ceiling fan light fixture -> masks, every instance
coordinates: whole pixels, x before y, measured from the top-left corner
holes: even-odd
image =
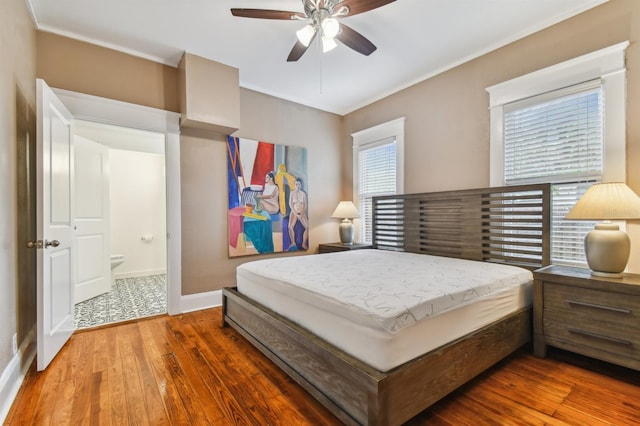
[[[323,53],[329,52],[330,51],[337,47],[337,44],[333,38],[322,35],[322,45]]]
[[[303,13],[295,11],[263,9],[257,9],[231,8],[231,15],[238,17],[265,19],[307,21],[307,25],[296,31],[297,39],[287,58],[287,62],[294,62],[299,60],[316,38],[319,38],[318,43],[323,52],[327,52],[337,47],[337,40],[347,47],[363,55],[368,56],[376,50],[376,46],[363,35],[341,22],[339,18],[356,15],[376,9],[396,1],[397,0],[301,0],[304,9]]]
[[[329,17],[323,20],[321,26],[323,31],[323,35],[326,37],[332,38],[336,37],[339,32],[340,25],[337,19]]]
[[[316,31],[314,27],[310,24],[309,24],[297,31],[296,34],[298,39],[305,47],[309,46],[310,43],[314,36]]]

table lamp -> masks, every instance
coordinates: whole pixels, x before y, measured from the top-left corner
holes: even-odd
[[[610,220],[640,219],[640,198],[624,183],[617,182],[613,183],[601,183],[592,185],[569,212],[564,219],[579,220],[605,220],[595,225],[595,229],[586,234],[584,246],[588,265],[592,271],[592,275],[619,278],[626,267],[629,258],[630,248],[630,239],[624,231],[619,230],[619,226],[610,222]]]
[[[340,239],[343,244],[353,244],[354,238],[354,226],[350,219],[359,218],[360,216],[358,209],[352,201],[341,201],[334,211],[331,217],[334,218],[339,218],[343,219],[339,227]]]

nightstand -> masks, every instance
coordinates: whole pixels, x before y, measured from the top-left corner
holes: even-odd
[[[548,266],[534,272],[534,353],[537,357],[545,357],[549,345],[640,371],[640,274],[625,274],[623,278],[608,278],[592,276],[589,269],[563,266]]]
[[[338,242],[334,243],[329,243],[319,244],[319,253],[328,253],[335,252],[348,251],[362,249],[371,249],[373,245],[369,244],[361,244],[357,243],[349,244],[345,244]]]

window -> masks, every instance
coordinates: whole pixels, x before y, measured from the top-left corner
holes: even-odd
[[[358,224],[358,232],[357,241],[365,243],[371,243],[372,235],[372,198],[376,196],[397,194],[403,192],[403,157],[404,117],[381,125],[352,134],[354,153],[354,201],[358,205],[361,217]]]
[[[584,235],[594,226],[594,222],[576,221],[565,221],[564,217],[592,183],[601,181],[603,168],[602,111],[601,85],[600,80],[553,92],[505,105],[504,110],[504,181],[507,186],[541,182],[551,182],[553,202],[552,219],[552,263],[585,264],[583,245]]]
[[[629,43],[625,42],[489,88],[491,102],[491,184],[495,186],[547,182],[552,183],[552,263],[586,265],[583,246],[584,235],[593,228],[594,222],[563,220],[566,214],[591,184],[601,181],[625,181],[625,83],[624,50]]]

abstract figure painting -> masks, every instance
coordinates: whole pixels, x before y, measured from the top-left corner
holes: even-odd
[[[228,244],[230,257],[287,251],[308,250],[309,244],[308,194],[306,186],[307,180],[307,154],[305,148],[281,145],[260,141],[227,136],[228,196]]]

